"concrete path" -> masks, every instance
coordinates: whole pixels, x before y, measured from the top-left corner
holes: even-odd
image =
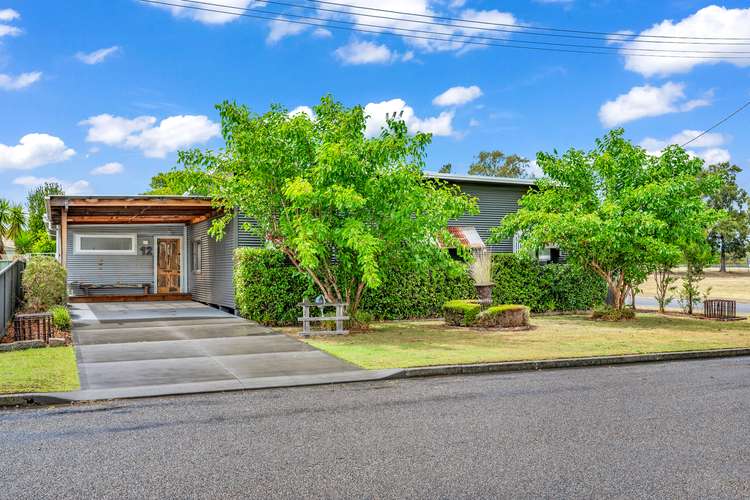
[[[366,371],[263,326],[198,303],[182,302],[104,303],[73,304],[71,310],[74,322],[73,332],[82,390],[64,394],[75,399],[91,400],[176,394],[370,380],[375,380],[389,375],[390,371]]]

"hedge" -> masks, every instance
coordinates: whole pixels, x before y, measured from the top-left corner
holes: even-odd
[[[442,308],[444,317],[447,324],[455,326],[470,326],[474,324],[478,315],[480,314],[481,308],[480,304],[476,301],[464,300],[452,300],[445,303]]]
[[[523,304],[533,312],[588,310],[604,302],[607,294],[607,286],[603,279],[591,271],[579,267],[572,263],[550,264],[543,264],[532,258],[523,254],[495,254],[493,258],[493,276],[495,284],[493,291],[493,304]]]
[[[273,250],[253,248],[239,248],[235,253],[234,283],[235,287],[235,301],[241,315],[267,325],[277,325],[296,324],[301,311],[298,305],[304,296],[311,299],[321,294],[309,278],[301,274],[290,264],[282,253]],[[423,273],[404,265],[401,269],[384,269],[382,284],[377,289],[365,290],[359,310],[368,312],[376,319],[384,320],[440,317],[442,304],[453,298],[475,298],[476,292],[468,273],[452,277],[448,270],[433,269]]]
[[[523,304],[534,312],[590,309],[603,302],[606,296],[606,283],[591,272],[582,270],[571,264],[542,264],[522,254],[498,254],[493,257],[493,273],[495,284],[493,295],[493,304]],[[320,293],[309,278],[299,273],[279,251],[254,248],[241,248],[236,251],[234,277],[236,301],[240,314],[263,324],[275,325],[296,324],[300,311],[298,305],[303,297],[313,298]],[[376,289],[365,291],[360,309],[369,312],[376,319],[394,320],[437,317],[441,315],[443,304],[453,299],[476,299],[476,292],[468,272],[454,277],[448,270],[436,268],[424,272],[409,266],[396,266],[384,270],[382,285]]]

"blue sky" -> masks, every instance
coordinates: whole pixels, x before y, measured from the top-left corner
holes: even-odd
[[[214,104],[229,98],[264,112],[272,102],[292,108],[313,105],[328,92],[348,105],[363,104],[372,115],[371,129],[376,129],[385,112],[403,110],[410,128],[435,132],[427,163],[434,169],[447,162],[463,173],[474,155],[485,148],[532,157],[540,150],[588,148],[612,126],[624,126],[627,136],[652,151],[671,141],[687,140],[750,99],[750,60],[657,59],[621,55],[590,55],[475,46],[333,30],[325,21],[318,28],[228,16],[148,4],[132,0],[0,1],[0,197],[21,200],[32,185],[54,177],[75,193],[130,194],[144,192],[152,174],[173,167],[179,147],[221,147]],[[720,8],[707,1],[543,0],[528,2],[486,2],[467,0],[357,0],[357,4],[451,18],[608,32],[627,31],[642,35],[750,37],[750,9],[747,2],[725,2]],[[715,160],[729,159],[744,168],[740,183],[750,189],[749,109],[690,146],[696,154]],[[219,3],[292,14],[305,11],[277,5],[257,5],[248,0],[215,0]],[[342,21],[377,24],[392,22],[355,16],[349,8],[326,6],[348,12],[335,15]],[[520,40],[521,34],[496,32],[485,35]],[[601,41],[539,38],[567,43],[606,43]],[[417,29],[439,30],[452,28],[418,25]],[[712,50],[736,51],[744,48],[719,46]],[[304,0],[286,0],[290,3],[316,5]]]

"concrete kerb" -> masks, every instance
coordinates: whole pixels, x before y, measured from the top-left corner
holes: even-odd
[[[698,351],[670,352],[646,354],[607,356],[529,361],[519,361],[477,364],[432,366],[402,369],[381,370],[372,373],[372,377],[349,379],[344,377],[327,380],[323,378],[306,381],[296,379],[290,382],[281,377],[267,383],[255,383],[232,389],[221,388],[204,390],[191,390],[187,388],[170,391],[164,394],[151,394],[123,393],[120,397],[131,398],[181,395],[212,392],[227,392],[237,390],[247,390],[297,387],[368,381],[402,379],[420,377],[475,374],[552,369],[609,366],[628,364],[730,357],[750,356],[750,348],[735,348]],[[30,394],[0,395],[0,407],[66,404],[91,401],[118,399],[117,394],[102,394],[95,398],[87,398],[83,391],[73,391],[69,393]]]

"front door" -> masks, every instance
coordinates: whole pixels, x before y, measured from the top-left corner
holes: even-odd
[[[157,252],[157,293],[179,293],[181,290],[181,240],[178,238],[159,238]]]

